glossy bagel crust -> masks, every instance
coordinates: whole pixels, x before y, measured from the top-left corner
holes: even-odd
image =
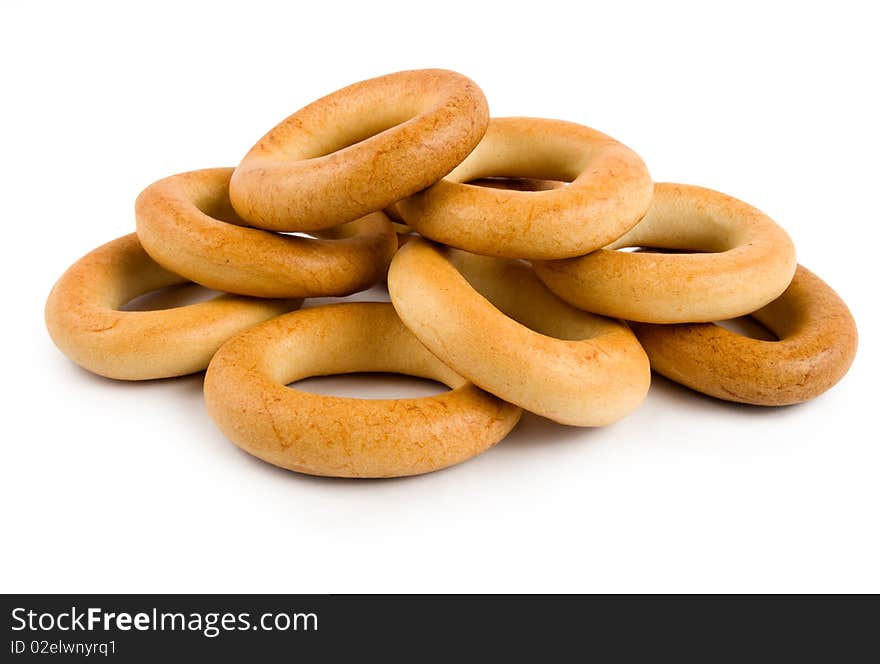
[[[480,88],[466,76],[447,70],[431,69],[400,72],[356,83],[316,101],[285,119],[268,133],[248,152],[235,171],[230,184],[231,203],[240,216],[255,227],[283,231],[305,231],[329,227],[352,221],[387,206],[436,182],[464,159],[478,143],[488,124],[488,105]]]
[[[174,175],[152,184],[141,193],[136,202],[137,233],[143,246],[153,259],[168,269],[206,287],[237,294],[273,298],[344,296],[367,288],[384,278],[396,247],[396,238],[390,222],[383,213],[377,212],[333,230],[339,239],[322,239],[284,235],[248,227],[236,215],[229,202],[228,187],[233,168],[213,168]]]
[[[274,465],[308,474],[339,477],[392,477],[426,473],[464,461],[492,447],[516,425],[522,410],[486,393],[445,366],[406,329],[389,303],[340,303],[303,310],[256,327],[228,341],[214,357],[205,376],[205,397],[209,413],[226,436],[243,450]],[[448,385],[452,390],[433,397],[383,400],[346,398],[307,393],[285,385],[309,377],[354,372],[392,372],[428,378]]]
[[[184,375],[205,369],[215,351],[229,338],[247,328],[299,307],[301,300],[271,300],[225,295],[203,302],[171,309],[151,311],[119,311],[121,306],[139,295],[169,286],[187,283],[186,279],[170,272],[153,261],[142,248],[135,234],[129,234],[97,248],[79,260],[66,271],[52,289],[45,306],[45,321],[51,337],[58,348],[73,361],[91,372],[111,378],[127,380],[142,380]]]
[[[388,278],[389,294],[402,320],[427,347],[445,363],[487,391],[520,407],[565,424],[596,427],[614,422],[631,412],[645,399],[650,383],[649,360],[630,329],[623,323],[583,312],[563,302],[547,289],[524,262],[479,256],[456,250],[439,248],[417,237],[407,242],[393,259]]]
[[[652,182],[646,166],[635,152],[608,136],[585,126],[557,120],[514,117],[492,119],[483,140],[465,160],[444,178],[429,188],[399,202],[396,209],[409,226],[424,236],[447,245],[483,255],[532,259],[557,259],[583,255],[608,244],[637,224],[649,207],[652,194]],[[488,177],[519,178],[568,181],[569,185],[540,191],[478,186],[467,182]]]
[[[712,190],[689,185],[659,183],[654,186],[654,200],[648,213],[638,225],[606,248],[578,258],[535,263],[536,273],[552,291],[573,305],[588,311],[634,321],[658,323],[710,322],[745,315],[774,300],[785,290],[794,275],[796,264],[794,245],[786,232],[762,212],[739,200]],[[626,247],[645,247],[713,253],[653,253],[616,251]]]
[[[778,341],[762,341],[743,336],[711,323],[672,325],[633,324],[633,329],[647,352],[654,370],[672,380],[719,399],[763,406],[778,406],[798,403],[814,398],[834,386],[847,372],[855,356],[858,340],[855,322],[846,304],[826,283],[802,266],[798,266],[794,279],[784,293],[775,301],[751,314],[777,336]]]

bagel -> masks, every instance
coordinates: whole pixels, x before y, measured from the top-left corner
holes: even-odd
[[[390,260],[396,248],[396,238],[390,222],[380,211],[332,230],[338,239],[320,239],[283,235],[247,227],[236,215],[229,202],[228,187],[233,168],[215,168],[184,173],[163,179],[147,187],[136,200],[137,233],[144,248],[156,262],[168,269],[206,287],[237,294],[271,298],[294,298],[347,295],[367,288],[385,277]]]
[[[483,140],[466,159],[444,178],[429,188],[399,202],[396,208],[408,225],[425,237],[466,251],[489,256],[535,259],[557,259],[583,255],[615,240],[639,222],[651,203],[652,181],[642,159],[630,149],[606,135],[584,126],[564,121],[515,117],[492,119]],[[471,180],[498,177],[570,181],[569,186],[537,191],[520,191],[467,184]]]
[[[770,330],[779,341],[762,341],[743,336],[711,323],[670,325],[632,324],[633,329],[649,356],[653,369],[667,378],[705,394],[724,400],[763,406],[778,406],[798,403],[814,398],[834,386],[847,372],[855,356],[858,336],[855,322],[846,304],[826,283],[802,266],[798,267],[790,285],[780,297],[751,315]]]
[[[552,291],[576,307],[599,314],[640,322],[661,323],[710,322],[745,315],[776,299],[788,286],[795,272],[796,262],[794,245],[786,232],[763,213],[741,201],[713,190],[687,185],[657,183],[654,188],[654,199],[648,214],[637,226],[604,249],[581,257],[558,261],[542,261],[535,264],[536,273]],[[645,247],[703,252],[707,253],[673,254],[617,251],[626,247]]]
[[[391,300],[401,319],[428,349],[450,367],[490,393],[533,412],[561,423],[582,426],[601,426],[616,421],[635,409],[645,399],[650,383],[649,360],[631,331],[623,323],[579,311],[554,296],[522,261],[496,259],[434,246],[416,237],[403,246],[393,260],[387,280]]]
[[[412,475],[434,471],[466,460],[492,447],[516,425],[522,410],[480,390],[439,361],[403,326],[390,303],[329,304],[283,316],[251,329],[227,342],[216,354],[207,371],[204,390],[208,412],[226,436],[243,450],[271,464],[303,473],[339,477],[388,477]],[[285,385],[306,377],[355,372],[392,372],[432,379],[448,385],[452,391],[433,397],[385,400],[355,399],[307,393]]]
[[[485,132],[489,117],[486,99],[477,85],[465,76],[447,70],[432,69],[400,72],[360,82],[331,94],[294,113],[266,134],[245,156],[231,178],[230,189],[231,203],[240,216],[256,227],[280,231],[308,231],[343,224],[383,208],[434,183],[449,172],[471,152]]]
[[[163,268],[151,259],[142,248],[135,234],[129,234],[97,248],[79,260],[66,271],[52,289],[45,307],[46,326],[55,345],[75,363],[96,374],[121,380],[142,380],[184,375],[205,369],[214,353],[224,341],[246,328],[298,307],[302,301],[270,300],[224,295],[208,301],[171,309],[152,311],[119,311],[120,307],[136,297],[150,291],[187,282],[187,280]]]

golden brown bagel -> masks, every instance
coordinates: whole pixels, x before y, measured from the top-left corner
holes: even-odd
[[[384,208],[398,200],[432,184],[453,169],[477,145],[488,125],[488,107],[483,93],[475,83],[463,75],[448,70],[431,69],[400,72],[356,83],[310,104],[282,121],[253,147],[236,169],[230,184],[231,202],[241,217],[256,227],[282,231],[307,231],[339,225]]]
[[[725,400],[764,406],[777,406],[798,403],[814,398],[832,387],[845,375],[855,356],[857,345],[856,323],[845,303],[827,284],[805,268],[798,266],[794,279],[779,298],[751,315],[778,336],[779,341],[763,341],[741,336],[712,323],[671,325],[633,324],[633,329],[647,352],[654,370],[670,379],[703,393]]]
[[[344,303],[303,310],[256,327],[228,341],[215,356],[205,377],[205,398],[208,411],[225,435],[243,450],[274,465],[308,474],[341,477],[392,477],[426,473],[459,463],[487,450],[503,438],[518,421],[522,410],[487,394],[445,366],[406,329],[389,303]],[[285,385],[312,376],[353,372],[392,372],[427,378],[447,384],[452,390],[434,397],[385,400],[356,399],[310,394]]]
[[[237,294],[274,298],[342,296],[366,289],[384,277],[396,247],[396,238],[389,220],[379,211],[333,230],[337,239],[321,239],[284,235],[247,227],[237,216],[229,203],[228,187],[233,168],[215,168],[184,173],[166,178],[147,187],[136,201],[137,232],[143,246],[153,259],[166,268],[195,282],[211,288]]]
[[[91,372],[115,379],[139,380],[180,376],[205,369],[214,353],[224,341],[246,328],[298,307],[302,301],[269,300],[225,295],[208,301],[172,309],[152,311],[119,311],[119,307],[136,297],[150,291],[187,282],[187,280],[166,270],[153,261],[142,248],[135,234],[129,234],[99,247],[79,260],[65,272],[52,289],[45,307],[45,320],[51,337],[58,348],[73,361]]]
[[[796,267],[795,249],[787,233],[762,212],[739,200],[712,190],[689,185],[659,183],[654,186],[654,199],[648,214],[637,226],[604,249],[576,258],[535,263],[536,273],[552,291],[576,307],[596,313],[635,321],[655,323],[709,322],[748,314],[777,298],[790,283]],[[670,254],[616,251],[626,247],[647,247],[712,253]]]
[[[533,412],[562,423],[581,426],[602,426],[617,420],[634,410],[645,398],[650,384],[650,369],[647,357],[631,331],[623,323],[582,312],[554,296],[522,261],[496,259],[434,246],[416,237],[402,247],[392,262],[388,277],[390,298],[404,323],[442,361],[490,393]]]
[[[583,255],[610,243],[638,223],[650,205],[652,184],[647,168],[637,154],[612,138],[582,125],[555,120],[528,118],[493,118],[482,141],[466,159],[444,178],[429,188],[399,202],[396,209],[410,227],[426,237],[470,252],[493,256],[535,259],[556,259]],[[537,191],[520,191],[465,184],[470,181],[491,176],[498,177],[570,181],[569,186]]]

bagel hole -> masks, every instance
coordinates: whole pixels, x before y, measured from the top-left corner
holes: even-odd
[[[545,191],[567,186],[568,182],[558,180],[518,177],[491,176],[474,179],[464,183],[470,185],[498,189],[513,190],[527,192],[534,192]]]
[[[287,385],[303,392],[330,396],[376,400],[381,399],[398,399],[432,397],[449,391],[449,387],[437,381],[400,374],[388,373],[352,373],[340,375],[318,376],[306,378]]]
[[[355,146],[384,133],[408,121],[419,113],[417,108],[408,108],[402,103],[388,103],[392,100],[384,100],[385,103],[367,105],[360,114],[356,108],[347,109],[351,116],[338,118],[339,122],[334,129],[312,135],[309,141],[303,138],[296,147],[286,146],[282,149],[289,157],[297,159],[314,159],[328,156]],[[351,119],[357,117],[357,122]]]
[[[335,240],[346,239],[352,237],[357,233],[356,228],[353,224],[358,222],[351,222],[341,225],[308,232],[298,231],[277,231],[276,234],[284,236],[316,240]]]
[[[768,328],[752,316],[743,316],[735,318],[716,322],[717,325],[729,331],[742,336],[757,340],[766,341],[779,341],[779,338]]]
[[[640,246],[634,246],[630,247],[625,247],[614,249],[617,251],[629,253],[643,253],[666,254],[685,254],[708,253],[703,251],[672,248],[650,247]]]
[[[281,231],[276,231],[276,234],[284,236],[297,237],[309,239],[315,239],[319,237],[305,232],[297,231],[293,232]]]
[[[325,144],[313,158],[324,157],[360,144],[393,128],[399,125],[400,121],[395,121],[390,123],[383,123],[373,127],[367,127],[362,131],[348,135],[343,135],[336,141]]]
[[[218,292],[193,283],[176,285],[148,292],[133,299],[121,307],[121,311],[153,311],[177,308],[206,301],[222,294]]]
[[[200,211],[213,219],[244,228],[256,228],[248,222],[242,219],[232,207],[231,203],[227,197],[222,198],[211,198],[197,202],[197,206]],[[311,239],[320,239],[323,237],[320,232],[316,234],[299,231],[267,231],[278,235]]]
[[[242,219],[233,208],[228,196],[207,198],[196,203],[198,209],[204,214],[216,220],[242,227],[249,227],[249,223]]]

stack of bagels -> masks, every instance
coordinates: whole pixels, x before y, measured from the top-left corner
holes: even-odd
[[[762,212],[730,196],[697,186],[653,182],[638,154],[600,131],[569,122],[531,118],[491,118],[483,92],[470,78],[444,69],[397,72],[351,85],[298,110],[264,135],[235,168],[213,168],[170,176],[147,187],[136,201],[136,232],[112,241],[79,259],[56,283],[46,304],[46,322],[54,343],[73,361],[96,374],[126,381],[165,378],[206,370],[204,389],[208,412],[226,436],[244,450],[274,465],[309,474],[346,477],[390,477],[429,472],[464,461],[495,445],[516,425],[524,409],[569,426],[607,426],[638,408],[648,392],[651,370],[715,398],[766,406],[793,404],[817,396],[843,378],[858,345],[855,323],[846,305],[826,283],[798,264],[788,233]],[[353,399],[304,392],[288,385],[306,377],[353,372],[392,372],[433,379],[451,388],[438,396],[385,400]],[[211,300],[165,310],[124,311],[126,303],[147,292],[191,281],[224,293]],[[300,309],[304,298],[350,295],[386,280],[391,302],[345,302]],[[775,341],[753,340],[714,323],[750,314],[773,333]]]

